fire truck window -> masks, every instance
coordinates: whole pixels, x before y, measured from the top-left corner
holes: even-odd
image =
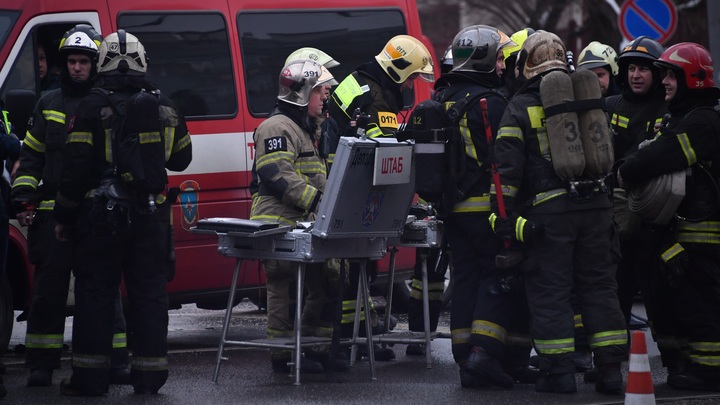
[[[262,116],[268,113],[276,103],[278,90],[278,76],[288,55],[297,49],[304,47],[314,47],[322,50],[331,56],[341,64],[330,71],[339,82],[361,64],[371,61],[391,37],[407,32],[402,12],[397,9],[339,10],[323,10],[242,12],[237,16],[248,103],[250,111],[254,116]]]
[[[157,85],[164,94],[174,101],[188,120],[210,116],[233,116],[238,112],[227,26],[222,14],[210,12],[189,13],[131,12],[123,12],[118,17],[118,26],[137,37],[145,47],[149,59],[148,66],[148,78]]]
[[[14,25],[16,20],[20,13],[19,11],[0,10],[0,48],[4,45],[8,35]]]
[[[2,90],[3,99],[6,92],[11,89],[24,89],[33,91],[39,96],[43,93],[60,87],[60,67],[58,63],[58,47],[63,34],[77,23],[88,23],[79,21],[39,25],[25,38],[19,54],[15,61]],[[3,20],[0,16],[0,27]]]

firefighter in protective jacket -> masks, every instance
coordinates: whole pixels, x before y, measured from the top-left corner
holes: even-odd
[[[527,81],[510,102],[502,118],[494,149],[507,215],[506,219],[499,217],[495,199],[492,195],[493,212],[491,222],[496,233],[503,238],[523,241],[528,257],[524,263],[523,275],[531,316],[531,334],[542,374],[534,387],[539,392],[576,393],[574,355],[575,347],[573,309],[569,300],[574,291],[577,295],[599,373],[596,390],[603,393],[619,393],[623,389],[620,362],[626,360],[627,332],[615,291],[614,275],[616,264],[612,205],[606,190],[592,182],[581,191],[572,189],[568,181],[558,176],[553,160],[559,158],[551,153],[548,138],[554,136],[569,137],[572,133],[548,134],[540,91],[542,79],[553,71],[566,72],[565,47],[556,35],[545,31],[538,31],[526,39],[518,58],[518,66]]]
[[[522,288],[515,288],[507,292],[499,292],[495,258],[502,246],[500,239],[494,234],[488,221],[490,213],[490,191],[492,182],[490,149],[486,125],[494,137],[508,102],[501,92],[504,63],[504,48],[516,45],[506,34],[494,27],[483,25],[474,25],[461,30],[453,39],[453,70],[442,77],[449,85],[437,92],[435,98],[448,106],[468,97],[477,98],[458,122],[465,169],[457,184],[458,194],[445,221],[445,237],[452,251],[453,277],[451,320],[452,350],[454,358],[460,369],[460,382],[462,387],[480,387],[511,388],[515,381],[526,383],[533,378],[527,367],[530,351],[527,323],[527,305]],[[480,104],[480,99],[485,99],[487,106],[486,116]]]
[[[73,334],[72,376],[61,383],[61,394],[96,396],[106,395],[108,391],[114,300],[122,279],[127,290],[133,333],[131,369],[131,383],[136,394],[156,394],[168,378],[167,340],[168,312],[167,281],[170,273],[171,247],[170,206],[174,197],[168,198],[166,170],[182,171],[190,164],[192,157],[191,141],[184,119],[169,99],[146,90],[156,90],[145,78],[148,60],[142,43],[132,34],[120,30],[105,37],[99,50],[97,89],[81,100],[75,116],[71,120],[67,142],[62,153],[63,168],[54,213],[57,222],[56,237],[61,240],[74,239],[78,248],[78,259],[74,268],[76,301]],[[106,124],[120,118],[120,108],[128,112],[122,130]],[[142,153],[125,155],[127,142],[137,142],[132,150]],[[138,166],[154,176],[140,177]],[[125,171],[123,164],[133,164],[133,170]],[[126,143],[114,142],[119,136]],[[137,101],[137,108],[129,100]],[[152,159],[145,153],[152,151]]]
[[[310,59],[293,59],[285,65],[279,76],[278,108],[255,130],[254,140],[256,147],[255,161],[258,184],[258,192],[253,201],[250,219],[293,226],[299,221],[313,221],[327,178],[326,161],[319,156],[317,144],[323,117],[323,104],[327,98],[325,82],[332,79],[332,75],[319,64]],[[291,337],[294,326],[291,315],[290,285],[297,281],[296,265],[291,262],[276,260],[264,260],[264,265],[267,282],[268,338]],[[321,271],[307,271],[305,283],[308,293],[303,311],[303,330],[305,334],[332,336],[332,327],[321,322],[322,309],[328,299]],[[290,351],[271,350],[271,363],[273,371],[283,373],[289,372]],[[322,372],[325,358],[311,359],[310,353],[302,363],[302,372]]]
[[[24,140],[18,169],[12,191],[12,201],[17,213],[16,217],[21,225],[28,226],[28,246],[30,258],[35,265],[33,296],[29,311],[26,338],[26,362],[30,370],[27,386],[51,386],[53,370],[60,367],[60,358],[63,347],[67,297],[75,250],[74,241],[59,242],[55,237],[55,223],[52,214],[62,169],[61,153],[67,137],[67,127],[70,117],[74,116],[78,103],[92,88],[97,68],[98,48],[102,40],[101,35],[90,26],[81,24],[66,32],[61,41],[59,52],[64,64],[60,76],[61,88],[46,92],[38,102],[33,115],[33,123]],[[129,383],[127,342],[125,323],[120,297],[118,292],[112,357],[113,383]]]
[[[370,116],[369,123],[366,129],[366,135],[371,138],[382,136],[393,136],[397,131],[399,123],[397,116],[404,106],[403,91],[413,89],[414,80],[418,77],[429,82],[434,81],[434,70],[432,58],[428,50],[419,40],[407,35],[398,35],[389,40],[381,52],[375,56],[375,60],[362,65],[344,79],[333,92],[329,105],[329,113],[337,122],[343,135],[356,136],[350,122],[355,122],[357,109]]]
[[[667,384],[678,389],[712,391],[720,391],[720,191],[717,186],[720,182],[720,117],[716,110],[720,93],[713,80],[713,64],[708,50],[696,43],[680,43],[667,48],[655,63],[663,69],[665,94],[671,117],[652,141],[627,158],[618,171],[618,179],[624,187],[632,189],[664,174],[686,171],[685,196],[678,208],[674,219],[654,241],[654,254],[661,266],[653,266],[654,270],[666,276],[670,284],[670,292],[662,299],[669,300],[677,316],[673,316],[681,336],[689,345],[689,362],[684,367],[669,370]]]

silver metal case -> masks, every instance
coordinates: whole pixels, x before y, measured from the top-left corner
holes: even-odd
[[[343,137],[340,141],[314,225],[310,232],[321,239],[346,238],[356,238],[360,235],[370,237],[398,237],[402,232],[415,192],[414,188],[415,178],[414,152],[412,144],[391,139],[374,140]],[[406,160],[402,169],[405,176],[393,184],[379,184],[381,157],[386,155],[405,155]]]

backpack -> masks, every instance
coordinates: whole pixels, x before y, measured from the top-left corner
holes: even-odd
[[[166,142],[164,130],[166,121],[172,119],[173,115],[169,113],[168,108],[161,105],[160,100],[160,92],[156,90],[150,92],[142,90],[125,99],[121,99],[113,92],[103,89],[95,88],[93,92],[102,96],[109,101],[112,114],[103,114],[102,124],[105,131],[110,130],[112,167],[114,176],[119,177],[128,191],[140,194],[159,194],[165,190],[168,180],[165,167],[166,161]]]
[[[439,97],[423,101],[415,107],[403,129],[397,133],[397,139],[401,141],[411,139],[415,141],[416,174],[415,179],[416,192],[420,198],[435,205],[440,216],[449,213],[456,202],[464,198],[460,183],[466,184],[465,146],[460,133],[459,124],[464,115],[482,98],[492,95],[501,95],[497,90],[483,88],[479,88],[462,99],[457,100],[446,109],[445,101],[452,95],[445,91]]]

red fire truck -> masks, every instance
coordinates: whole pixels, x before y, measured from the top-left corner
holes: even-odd
[[[172,309],[191,302],[202,308],[225,308],[234,262],[217,253],[217,238],[190,233],[198,219],[213,217],[248,218],[251,200],[248,188],[254,148],[252,134],[276,102],[278,74],[287,55],[301,47],[310,46],[320,48],[342,64],[332,70],[335,77],[342,78],[360,64],[371,60],[392,36],[404,33],[423,39],[415,0],[316,0],[312,2],[251,0],[117,0],[87,1],[1,0],[0,5],[0,98],[4,103],[8,91],[27,88],[39,96],[41,89],[37,56],[38,47],[44,46],[51,66],[63,33],[77,23],[88,23],[105,35],[122,28],[139,37],[149,54],[149,75],[167,97],[175,101],[187,119],[193,145],[193,162],[183,173],[171,173],[170,186],[181,188],[182,192],[173,210],[177,267],[175,278],[168,286]],[[24,229],[11,225],[7,280],[0,291],[0,347],[6,347],[12,328],[14,312],[26,310],[32,293],[33,265],[28,261]],[[237,299],[261,297],[264,278],[258,262],[247,262],[238,285]],[[397,280],[402,280],[401,272],[411,271],[414,264],[414,252],[406,249],[397,255]],[[413,96],[406,101],[407,108],[430,96],[430,87],[417,82]],[[387,258],[380,265],[380,274],[387,270]],[[17,119],[14,126],[23,127]]]

